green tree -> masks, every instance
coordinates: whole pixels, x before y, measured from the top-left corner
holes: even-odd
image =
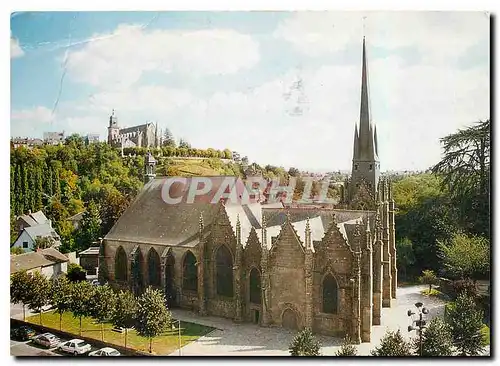
[[[411,344],[404,339],[402,335],[400,330],[395,331],[386,331],[386,333],[381,340],[380,345],[370,352],[374,356],[412,356]]]
[[[90,303],[89,315],[99,323],[101,327],[101,341],[104,341],[104,323],[111,318],[112,314],[114,308],[116,303],[116,299],[115,294],[111,288],[107,284],[102,286],[97,286],[94,291],[94,295],[91,300]]]
[[[38,311],[39,317],[40,325],[42,325],[42,307],[43,307],[49,304],[51,289],[51,283],[44,275],[37,271],[36,271],[31,275],[31,279],[29,283],[30,291],[29,289],[30,296],[27,304],[30,310]]]
[[[19,247],[11,247],[10,251],[11,255],[16,255],[23,254],[24,252],[23,248]]]
[[[422,336],[422,356],[452,356],[454,347],[450,328],[439,316],[432,319],[424,330]],[[420,354],[420,339],[416,337],[413,341],[413,347],[416,354]]]
[[[101,234],[101,220],[100,216],[99,209],[94,200],[90,200],[86,211],[83,216],[81,223],[80,229],[78,235],[78,246],[80,250],[84,250],[91,246],[93,242],[97,241]]]
[[[159,290],[148,287],[144,293],[138,298],[137,307],[136,330],[139,335],[149,339],[149,353],[152,353],[152,339],[160,335],[168,329],[171,325],[171,314],[167,309],[164,294]]]
[[[432,286],[433,285],[437,284],[438,280],[438,279],[434,271],[430,270],[424,270],[421,277],[419,277],[419,282],[423,284],[429,285],[429,295],[431,294]]]
[[[483,312],[477,309],[474,299],[470,296],[463,292],[459,294],[455,302],[448,307],[446,322],[450,326],[454,345],[462,356],[471,356],[478,355],[482,352],[486,342],[481,332],[483,325],[482,321],[483,317]]]
[[[82,336],[82,318],[86,317],[91,315],[91,308],[92,300],[95,294],[95,287],[86,281],[80,281],[71,283],[70,288],[70,310],[72,313],[74,318],[79,318],[79,335]]]
[[[314,336],[309,328],[305,328],[305,329],[298,333],[294,338],[289,346],[289,351],[291,356],[320,356],[320,349],[321,345],[317,339]]]
[[[355,346],[352,343],[349,336],[346,336],[344,339],[340,349],[336,352],[335,356],[356,356],[357,354],[357,350]]]
[[[128,329],[134,326],[135,324],[138,309],[136,297],[132,293],[128,291],[120,291],[117,295],[115,305],[112,312],[111,320],[112,324],[116,327],[125,328],[124,347],[127,348],[127,343]]]
[[[461,279],[470,278],[475,280],[487,277],[489,273],[490,261],[490,246],[489,242],[486,238],[461,234],[455,234],[449,244],[443,242],[439,242],[439,247],[442,257],[444,267],[446,271],[451,277]]]
[[[415,263],[415,256],[411,240],[407,238],[403,238],[403,239],[396,242],[396,251],[398,267],[398,271],[400,272],[401,278],[407,280],[410,273],[410,276],[413,272],[412,270]]]
[[[176,147],[176,143],[173,135],[169,129],[167,128],[166,128],[163,135],[162,144],[163,147]]]
[[[67,277],[70,282],[76,282],[85,281],[86,279],[86,271],[79,265],[75,263],[69,263],[67,267]]]
[[[178,146],[179,148],[183,148],[187,149],[192,147],[191,146],[188,141],[182,138],[179,140],[179,144]],[[184,156],[183,154],[182,156]]]
[[[54,280],[52,287],[51,297],[50,301],[52,305],[55,309],[55,312],[59,314],[59,330],[62,330],[62,319],[64,312],[70,310],[71,298],[71,288],[70,283],[66,276],[63,275]]]
[[[11,302],[15,304],[22,303],[23,307],[23,320],[26,321],[25,306],[29,303],[31,296],[31,289],[30,285],[31,277],[26,271],[19,271],[11,274],[10,285],[10,292]]]
[[[37,236],[35,239],[34,244],[34,248],[35,252],[37,249],[44,249],[52,247],[55,243],[55,241],[52,237],[46,236],[48,237]]]
[[[443,176],[443,183],[449,190],[454,201],[460,209],[462,222],[464,226],[473,233],[490,237],[489,227],[490,175],[490,120],[480,121],[472,126],[440,139],[444,150],[444,155],[441,161],[433,167],[433,172]]]

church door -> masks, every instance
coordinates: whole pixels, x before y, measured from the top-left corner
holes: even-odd
[[[282,317],[282,327],[288,329],[295,330],[298,328],[297,323],[297,318],[295,312],[289,309],[286,309],[283,314]]]

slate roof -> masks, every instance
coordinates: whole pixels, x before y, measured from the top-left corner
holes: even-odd
[[[52,247],[35,252],[31,252],[23,254],[17,255],[11,255],[10,262],[10,272],[11,274],[18,271],[25,270],[30,270],[35,268],[44,267],[50,266],[57,263],[62,263],[70,261],[67,257]]]
[[[99,255],[99,253],[100,247],[89,247],[89,248],[79,253],[79,256],[86,255]]]
[[[50,237],[54,238],[55,241],[59,241],[60,237],[59,236],[53,228],[48,224],[42,224],[40,225],[33,226],[31,227],[27,227],[24,229],[33,240],[35,240],[37,236],[38,237]]]
[[[211,225],[218,212],[219,208],[225,210],[235,234],[236,224],[239,216],[241,231],[241,239],[244,247],[252,228],[256,230],[259,240],[262,234],[262,216],[266,216],[267,228],[267,242],[269,249],[273,243],[271,238],[278,235],[289,214],[292,224],[303,244],[305,240],[305,227],[308,217],[311,230],[312,241],[318,241],[322,240],[326,232],[333,222],[333,214],[340,230],[346,239],[350,240],[353,230],[349,227],[369,217],[371,229],[374,230],[375,220],[375,212],[369,211],[342,210],[309,208],[296,208],[284,209],[281,203],[271,205],[267,205],[255,202],[244,205],[228,202],[224,206],[205,202],[170,204],[165,203],[162,198],[162,190],[166,178],[156,178],[146,184],[135,200],[119,219],[114,226],[106,236],[105,240],[127,241],[137,243],[145,243],[172,246],[195,246],[199,241],[199,218],[202,213],[205,227],[205,235],[209,234]],[[209,177],[213,185],[211,191],[205,195],[205,200],[209,202],[223,183],[224,177]],[[170,189],[171,198],[186,196],[187,187],[181,184]],[[241,180],[237,180],[238,194],[240,194]],[[189,185],[193,178],[186,178]]]
[[[20,219],[24,220],[28,226],[34,226],[43,224],[47,224],[49,221],[42,211],[38,211],[33,213],[20,215],[19,218]]]

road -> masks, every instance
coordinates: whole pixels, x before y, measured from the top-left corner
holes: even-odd
[[[10,340],[10,352],[11,356],[17,356],[15,357],[22,356],[60,356],[60,355],[49,350],[43,349],[31,344],[31,341],[26,341],[22,342],[13,340]]]

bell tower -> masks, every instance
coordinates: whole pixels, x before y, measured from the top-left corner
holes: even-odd
[[[352,173],[350,185],[350,199],[352,199],[361,184],[365,184],[372,197],[376,197],[377,188],[380,175],[380,164],[378,154],[378,146],[376,126],[372,123],[371,116],[369,93],[369,84],[366,52],[365,37],[363,37],[362,50],[362,67],[361,90],[360,117],[359,130],[357,123],[355,127],[352,169]]]
[[[115,116],[115,112],[113,108],[111,116],[109,117],[108,136],[108,144],[112,145],[111,144],[118,139],[119,135],[119,129],[117,121],[117,117]]]

